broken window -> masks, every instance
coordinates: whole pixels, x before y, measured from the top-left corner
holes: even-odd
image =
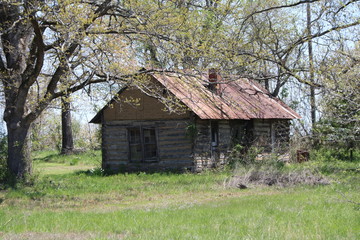
[[[212,147],[214,147],[218,146],[218,135],[219,129],[218,122],[216,121],[212,121],[211,124],[211,143]]]
[[[156,134],[156,130],[153,128],[142,128],[132,128],[128,129],[129,137],[129,157],[131,162],[152,162],[158,160],[157,147]]]
[[[138,162],[142,161],[142,149],[140,129],[139,128],[135,128],[133,129],[129,129],[129,142],[130,156],[130,160],[133,162]]]

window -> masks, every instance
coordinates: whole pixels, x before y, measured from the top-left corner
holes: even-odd
[[[153,128],[142,128],[134,128],[128,129],[129,141],[129,158],[131,162],[152,162],[158,160],[157,147],[156,134],[156,130]]]
[[[142,151],[141,140],[140,129],[136,128],[132,129],[129,129],[129,142],[130,156],[130,160],[134,162],[138,162],[142,161]]]
[[[218,122],[216,122],[212,121],[211,124],[211,146],[214,147],[218,146],[218,130],[219,132]]]

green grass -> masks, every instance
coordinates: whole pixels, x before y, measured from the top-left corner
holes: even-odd
[[[70,173],[75,171],[92,169],[93,168],[97,168],[101,166],[101,151],[95,151],[91,150],[82,153],[69,155],[61,155],[56,151],[44,151],[34,152],[32,155],[33,162],[34,164],[35,174],[43,174],[47,175],[56,174],[63,174]]]
[[[35,164],[36,163],[61,163],[67,165],[96,165],[100,166],[101,162],[101,151],[90,150],[80,153],[76,154],[64,155],[59,154],[57,151],[51,150],[47,150],[49,151],[43,151],[35,152],[32,154],[32,158]]]
[[[0,239],[155,239],[360,239],[360,206],[352,202],[360,202],[360,193],[359,162],[339,162],[335,164],[331,161],[310,162],[300,165],[289,166],[288,168],[311,168],[324,173],[332,180],[332,184],[325,186],[300,186],[288,188],[264,187],[243,190],[224,188],[224,180],[231,176],[231,172],[207,172],[200,174],[176,174],[172,173],[136,174],[121,174],[102,177],[88,170],[71,169],[75,167],[95,166],[100,156],[85,160],[93,155],[82,154],[76,155],[80,160],[74,165],[70,165],[71,156],[65,156],[69,160],[64,160],[60,157],[38,153],[35,162],[35,168],[45,167],[33,186],[20,185],[0,192]],[[58,165],[65,169],[50,168]]]

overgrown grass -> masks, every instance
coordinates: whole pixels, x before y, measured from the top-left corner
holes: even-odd
[[[313,161],[303,164],[286,166],[287,170],[302,168],[309,168],[326,174],[332,181],[332,185],[322,186],[299,186],[287,188],[268,187],[252,188],[244,190],[224,187],[224,181],[232,176],[232,172],[207,172],[200,174],[191,174],[157,173],[151,174],[137,173],[100,176],[95,172],[84,170],[72,170],[67,173],[46,171],[39,175],[33,186],[18,185],[14,188],[0,192],[0,239],[175,239],[360,239],[360,209],[358,203],[360,199],[360,181],[358,172],[360,162],[342,162],[337,165],[330,161]],[[63,167],[86,166],[97,162],[96,157],[92,160],[85,160],[86,154],[77,155],[80,159],[76,165],[70,165],[71,159],[64,160],[60,157],[38,154],[34,164],[42,166],[61,163]]]

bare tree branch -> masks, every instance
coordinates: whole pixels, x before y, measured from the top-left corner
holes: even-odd
[[[303,4],[317,2],[322,1],[320,0],[303,0],[296,2],[292,4],[288,4],[282,5],[271,7],[257,11],[255,11],[245,17],[244,22],[244,23],[255,15],[260,14],[266,12],[272,11],[277,9],[288,8],[294,7]]]
[[[357,2],[359,2],[359,0],[350,0],[350,1],[342,5],[335,13],[335,16],[337,14],[345,8],[349,6],[351,4]]]
[[[334,31],[337,31],[349,28],[360,24],[360,19],[356,21],[351,23],[334,27],[318,33],[303,37],[299,39],[295,42],[288,48],[284,51],[285,53],[290,52],[297,46],[301,44],[305,43],[313,39],[318,38],[327,34]]]

